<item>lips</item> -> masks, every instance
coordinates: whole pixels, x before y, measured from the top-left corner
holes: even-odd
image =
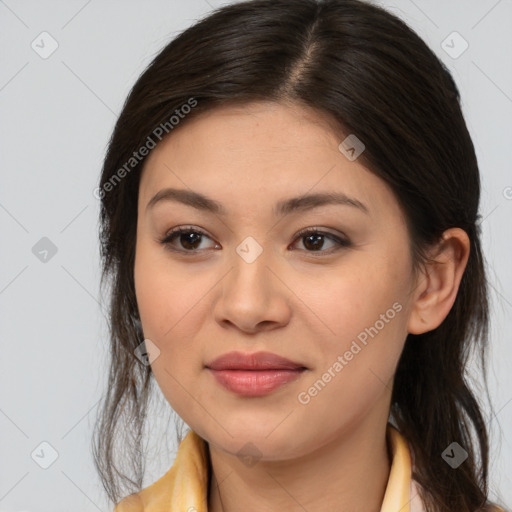
[[[256,397],[268,394],[286,384],[299,378],[307,368],[303,365],[269,352],[262,352],[250,354],[246,354],[239,352],[233,352],[223,355],[206,365],[207,369],[212,373],[218,383],[230,392],[247,397]]]
[[[214,370],[292,370],[305,369],[306,367],[300,363],[295,362],[285,358],[269,352],[260,352],[251,354],[247,354],[240,352],[230,352],[219,357],[205,366]]]

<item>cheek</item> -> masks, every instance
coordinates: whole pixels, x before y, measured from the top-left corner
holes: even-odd
[[[295,288],[296,293],[307,308],[307,316],[310,320],[310,329],[318,332],[325,341],[323,350],[327,352],[338,351],[349,348],[351,341],[358,338],[361,342],[370,337],[368,330],[374,333],[377,328],[379,338],[394,339],[398,333],[402,333],[405,319],[404,292],[407,288],[406,274],[397,273],[397,262],[387,262],[382,258],[361,256],[357,254],[350,262],[346,260],[339,268],[330,270],[322,279],[317,275],[300,281],[300,285]]]
[[[202,367],[202,361],[197,356],[198,348],[195,344],[196,331],[200,323],[197,317],[200,313],[201,305],[201,298],[206,292],[196,284],[190,286],[193,276],[183,266],[179,268],[157,250],[141,244],[137,247],[134,271],[134,278],[137,302],[145,338],[151,340],[159,349],[159,355],[152,361],[151,366],[155,379],[165,398],[177,413],[187,421],[191,410],[191,399],[186,390],[191,388],[190,383],[194,381]]]
[[[320,324],[316,315],[308,314],[319,335],[315,348],[317,366],[306,386],[314,386],[310,393],[304,389],[308,396],[304,397],[304,401],[310,399],[320,407],[331,401],[339,405],[338,411],[363,410],[382,394],[387,386],[391,387],[393,375],[402,350],[406,335],[407,316],[404,291],[407,287],[406,274],[398,275],[395,263],[382,261],[377,265],[361,261],[361,265],[350,266],[350,271],[333,272],[320,289],[304,284],[300,296],[313,312],[319,312]]]
[[[210,283],[203,280],[194,279],[194,271],[191,265],[173,263],[169,257],[162,251],[142,244],[137,248],[134,271],[135,288],[137,301],[145,336],[155,341],[160,348],[166,350],[176,343],[169,343],[174,340],[193,340],[195,330],[200,323],[196,320],[201,313],[201,302],[205,297],[211,287]]]
[[[394,373],[405,341],[404,327],[406,311],[400,300],[398,292],[382,283],[369,286],[374,280],[352,278],[329,283],[327,296],[331,298],[321,310],[326,315],[321,318],[330,327],[328,334],[318,338],[317,350],[318,358],[314,370],[299,391],[301,395],[296,397],[304,414],[310,417],[322,417],[324,432],[336,432],[340,425],[356,424],[376,407],[384,408],[383,396],[391,393]],[[388,414],[382,408],[382,414]]]

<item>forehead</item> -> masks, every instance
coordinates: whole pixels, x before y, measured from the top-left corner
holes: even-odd
[[[304,106],[259,102],[245,105],[219,107],[184,122],[152,150],[145,163],[140,185],[139,200],[145,204],[161,189],[167,187],[190,189],[217,200],[225,205],[227,213],[235,215],[248,209],[258,210],[264,204],[277,202],[282,199],[303,194],[329,191],[340,192],[356,198],[368,206],[373,214],[379,214],[384,208],[399,208],[391,190],[384,181],[377,177],[356,160],[351,162],[339,151],[338,146],[345,136],[328,116]]]

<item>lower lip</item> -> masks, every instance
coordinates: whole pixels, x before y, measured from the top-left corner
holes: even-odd
[[[266,395],[286,384],[299,378],[305,369],[289,370],[215,370],[209,369],[219,383],[225,388],[230,391],[240,395],[254,397]]]

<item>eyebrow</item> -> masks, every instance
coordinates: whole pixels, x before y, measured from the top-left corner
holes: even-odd
[[[343,193],[337,192],[321,192],[292,198],[278,202],[274,207],[273,212],[275,216],[282,217],[294,212],[305,211],[322,206],[334,204],[354,207],[369,215],[369,210],[362,202]],[[161,190],[151,198],[146,207],[146,211],[162,201],[172,201],[181,203],[202,211],[210,212],[219,215],[226,215],[227,211],[222,204],[202,194],[190,190],[171,188],[166,188]]]

